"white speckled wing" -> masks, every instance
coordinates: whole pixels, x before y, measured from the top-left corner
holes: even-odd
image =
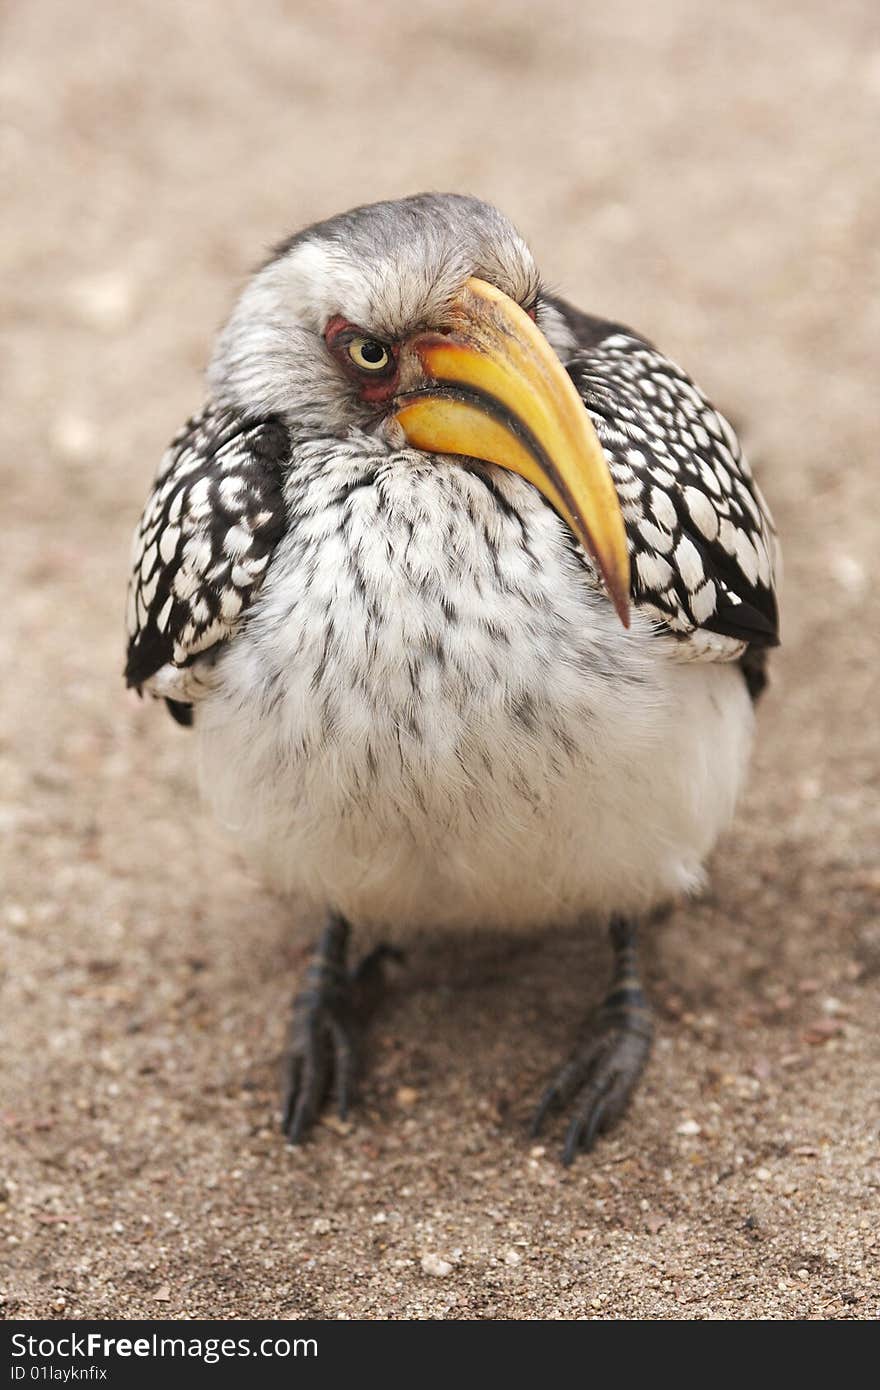
[[[579,345],[564,355],[568,369],[597,427],[621,501],[631,551],[633,600],[658,621],[660,631],[676,637],[682,660],[728,660],[740,657],[747,648],[772,646],[778,643],[778,616],[776,596],[777,545],[772,519],[731,426],[681,369],[644,340],[624,329],[591,320],[556,300]]]
[[[192,702],[205,686],[205,673],[193,666],[194,659],[230,637],[263,578],[273,550],[283,531],[285,513],[282,492],[282,467],[290,448],[285,426],[274,420],[246,420],[210,403],[175,438],[164,457],[134,538],[127,610],[129,645],[125,675],[128,684],[175,701]]]

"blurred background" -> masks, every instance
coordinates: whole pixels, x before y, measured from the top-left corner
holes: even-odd
[[[4,1166],[0,1176],[11,1266],[0,1293],[19,1314],[369,1316],[864,1316],[877,1313],[878,1047],[880,760],[878,756],[878,330],[880,326],[880,12],[873,0],[630,3],[298,0],[151,0],[151,4],[9,0],[0,22],[3,391],[0,802],[4,859]],[[631,1118],[595,1159],[566,1174],[520,1136],[529,1098],[566,1044],[586,973],[605,970],[603,954],[574,935],[524,947],[490,941],[465,965],[454,943],[428,942],[381,1037],[364,1117],[349,1135],[324,1134],[305,1154],[286,1154],[273,1131],[275,1066],[299,940],[282,907],[261,893],[198,806],[186,734],[122,692],[124,589],[130,535],[166,440],[201,402],[208,345],[246,274],[284,233],[354,204],[431,188],[472,192],[501,205],[530,240],[547,281],[583,308],[630,323],[683,363],[741,430],[780,526],[786,562],[784,644],[766,700],[750,796],[717,859],[711,895],[675,914],[648,963],[662,1015],[659,1053]],[[442,1280],[425,1273],[426,1252],[451,1266]]]

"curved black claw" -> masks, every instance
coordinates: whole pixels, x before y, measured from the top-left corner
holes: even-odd
[[[294,1000],[289,1040],[285,1058],[282,1129],[290,1144],[300,1144],[313,1125],[332,1090],[335,1094],[337,1113],[343,1121],[356,1098],[363,1027],[379,996],[383,982],[383,963],[387,958],[402,959],[402,953],[390,946],[377,946],[351,974],[347,968],[349,925],[343,917],[334,914],[329,921],[307,971],[303,989]]]
[[[576,1050],[555,1079],[544,1091],[533,1120],[532,1133],[537,1134],[548,1114],[574,1103],[574,1113],[567,1132],[562,1155],[563,1165],[570,1166],[579,1151],[590,1152],[600,1134],[610,1128],[623,1112],[647,1062],[651,1046],[652,1031],[649,1022],[643,1032],[630,1025],[609,1027]]]
[[[623,1113],[650,1056],[653,1032],[649,1008],[638,980],[634,926],[618,920],[612,923],[611,934],[615,952],[615,969],[611,989],[603,1002],[591,1036],[578,1047],[542,1095],[532,1122],[532,1133],[537,1136],[548,1114],[574,1104],[574,1113],[567,1132],[562,1155],[563,1165],[570,1166],[579,1151],[590,1152],[598,1136],[609,1129]]]

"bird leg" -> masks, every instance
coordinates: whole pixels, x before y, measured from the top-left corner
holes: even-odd
[[[352,972],[347,965],[350,926],[344,917],[334,913],[329,919],[306,972],[303,988],[294,999],[288,1045],[284,1062],[283,1107],[282,1129],[291,1145],[300,1143],[313,1125],[330,1091],[334,1091],[339,1118],[344,1120],[356,1096],[363,1029],[384,988],[383,962],[389,958],[402,960],[402,952],[383,943],[370,952]]]
[[[615,963],[610,988],[591,1024],[590,1034],[576,1048],[541,1098],[533,1121],[532,1132],[537,1135],[548,1113],[575,1103],[565,1142],[561,1161],[568,1167],[580,1149],[591,1150],[598,1135],[611,1127],[623,1112],[649,1057],[653,1033],[650,1009],[640,984],[637,954],[637,926],[616,916],[609,925]]]

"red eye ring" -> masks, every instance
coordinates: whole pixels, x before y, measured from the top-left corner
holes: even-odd
[[[358,387],[361,398],[368,403],[380,403],[391,398],[396,390],[399,372],[399,343],[389,343],[338,315],[330,319],[325,327],[324,336],[328,349],[342,370]],[[375,365],[370,362],[367,352],[359,362],[358,355],[360,348],[374,348],[385,354],[384,360]]]

